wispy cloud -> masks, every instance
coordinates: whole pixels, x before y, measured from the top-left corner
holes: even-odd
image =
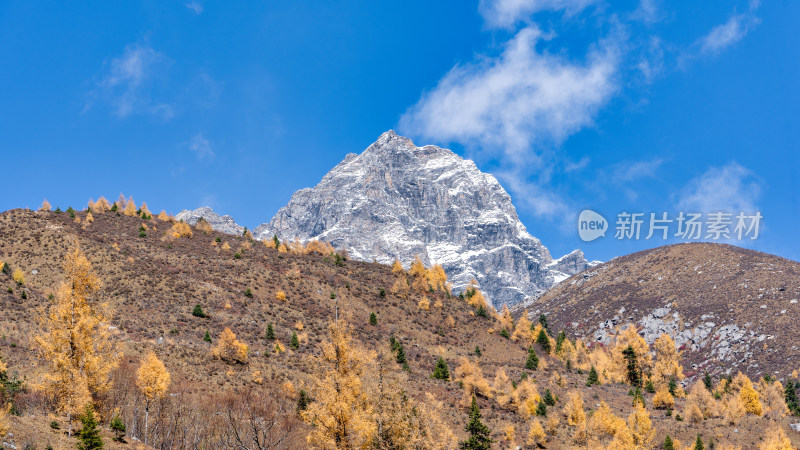
[[[198,15],[202,13],[204,8],[202,4],[196,1],[192,1],[188,3],[185,6],[193,12]]]
[[[681,210],[707,213],[720,211],[727,212],[755,212],[758,208],[757,202],[760,198],[764,183],[750,170],[735,162],[731,162],[723,166],[709,168],[706,172],[689,182],[683,189],[677,205]]]
[[[510,28],[521,21],[526,21],[532,15],[542,11],[564,11],[566,14],[571,15],[579,12],[595,2],[597,0],[481,0],[479,6],[479,11],[490,28]]]
[[[536,27],[526,27],[506,44],[503,54],[495,58],[484,58],[476,63],[456,66],[429,92],[401,117],[400,128],[415,135],[441,142],[458,142],[488,149],[500,149],[516,163],[521,163],[536,155],[530,155],[532,144],[546,141],[559,142],[575,131],[591,123],[596,111],[606,103],[617,88],[614,78],[617,66],[617,56],[611,45],[600,46],[590,53],[585,64],[570,61],[560,56],[537,51],[536,45],[542,34]]]
[[[201,160],[214,159],[215,154],[208,139],[204,137],[202,133],[197,133],[188,141],[187,146],[196,156],[196,157]]]
[[[755,26],[761,21],[759,19],[749,14],[739,14],[731,17],[724,23],[715,27],[706,35],[699,40],[700,49],[702,53],[709,54],[717,53],[738,42]]]
[[[537,49],[537,45],[544,37],[536,26],[526,26],[506,43],[501,54],[495,57],[483,57],[472,63],[455,66],[442,78],[434,89],[424,94],[421,99],[402,116],[399,127],[402,132],[437,142],[458,142],[488,157],[498,157],[503,165],[501,179],[521,197],[538,199],[531,205],[537,214],[546,216],[560,213],[560,202],[554,197],[531,193],[532,183],[527,176],[533,171],[545,173],[552,169],[543,167],[545,149],[559,145],[566,137],[591,124],[597,111],[607,103],[617,88],[618,52],[611,40],[599,42],[586,56],[585,61],[574,61],[560,55]]]
[[[155,102],[150,99],[147,88],[147,83],[153,76],[159,66],[167,60],[163,55],[147,45],[133,44],[126,47],[122,56],[113,59],[107,63],[101,78],[91,96],[86,108],[90,108],[95,100],[101,100],[109,103],[115,115],[124,118],[133,114],[142,113],[150,114],[167,119],[171,118],[174,114],[173,108],[169,104],[161,102]]]

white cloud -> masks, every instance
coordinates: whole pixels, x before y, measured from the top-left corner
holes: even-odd
[[[158,65],[166,60],[164,56],[150,47],[137,44],[127,46],[122,56],[111,60],[107,65],[107,69],[97,85],[92,97],[107,101],[112,107],[114,114],[124,118],[136,113],[146,113],[156,115],[167,119],[172,117],[174,113],[169,105],[162,103],[154,104],[149,98],[146,87],[147,82],[153,75]],[[88,103],[87,108],[92,106]]]
[[[481,0],[479,6],[479,11],[484,18],[488,26],[494,28],[510,28],[520,21],[525,21],[532,15],[539,12],[548,10],[555,11],[565,11],[566,14],[571,15],[579,12],[595,2],[595,0]]]
[[[734,15],[726,22],[713,28],[710,32],[698,41],[702,53],[710,54],[717,53],[730,46],[738,42],[755,26],[761,21],[749,14],[741,14],[739,15]]]
[[[742,211],[752,213],[758,210],[757,203],[761,195],[762,183],[751,171],[735,162],[732,162],[720,167],[712,167],[700,176],[690,181],[683,190],[677,205],[682,211],[693,211],[706,213],[719,211],[734,213]]]
[[[441,142],[457,142],[467,145],[476,145],[485,150],[499,149],[516,164],[538,158],[531,150],[534,144],[548,142],[557,143],[581,128],[591,124],[596,111],[606,103],[617,88],[614,78],[617,67],[617,54],[609,46],[589,52],[586,64],[575,63],[559,56],[537,51],[535,47],[542,34],[537,28],[529,27],[522,30],[507,44],[502,54],[495,58],[485,58],[476,63],[456,66],[429,92],[401,118],[400,129],[413,135]]]
[[[613,169],[612,174],[612,181],[616,183],[629,183],[644,178],[651,178],[655,176],[658,170],[663,163],[663,159],[656,159],[652,160],[629,162],[616,164]]]
[[[187,145],[190,150],[195,153],[196,157],[201,160],[210,159],[214,158],[215,154],[208,139],[205,138],[202,133],[196,133],[190,140]]]
[[[200,3],[196,1],[192,1],[188,3],[185,6],[196,14],[200,15],[203,11],[203,5]]]

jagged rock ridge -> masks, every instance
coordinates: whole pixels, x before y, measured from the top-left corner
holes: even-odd
[[[416,147],[411,140],[388,131],[361,154],[349,154],[323,178],[317,186],[297,191],[286,206],[280,209],[268,224],[262,224],[253,231],[256,239],[270,239],[274,233],[284,239],[319,239],[348,250],[352,258],[389,263],[396,258],[408,266],[416,254],[427,264],[441,263],[457,291],[475,277],[494,305],[517,303],[540,294],[558,282],[590,265],[579,249],[555,261],[545,246],[528,232],[519,219],[510,197],[492,175],[481,172],[471,160],[465,160],[451,151],[434,146]]]
[[[236,223],[232,217],[228,215],[220,216],[213,211],[211,207],[203,206],[192,211],[188,210],[183,210],[175,216],[177,220],[182,220],[191,225],[195,225],[201,217],[208,222],[214,230],[228,234],[241,235],[244,231],[244,227]]]

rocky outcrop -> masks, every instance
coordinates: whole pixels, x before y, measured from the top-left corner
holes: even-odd
[[[237,224],[232,217],[228,215],[220,216],[213,211],[212,208],[206,206],[198,208],[192,211],[188,210],[183,210],[175,216],[177,220],[181,220],[191,225],[195,225],[201,217],[208,222],[214,230],[224,233],[235,235],[241,235],[244,231],[244,227]]]
[[[407,267],[417,254],[426,264],[441,263],[456,291],[466,286],[472,278],[476,279],[493,304],[514,304],[539,295],[559,281],[589,266],[582,253],[577,251],[554,261],[547,248],[527,231],[519,219],[510,197],[494,177],[479,170],[473,161],[464,159],[449,150],[433,146],[418,147],[409,139],[388,131],[361,154],[349,154],[323,178],[317,186],[297,191],[286,206],[280,209],[270,222],[256,228],[253,233],[257,239],[270,239],[275,233],[283,239],[324,240],[339,248],[346,248],[352,258],[388,263],[398,258]]]

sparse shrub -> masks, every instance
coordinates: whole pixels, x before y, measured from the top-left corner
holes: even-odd
[[[478,356],[482,356],[482,353],[480,347],[477,345],[476,344],[474,351],[474,353]]]
[[[143,238],[147,236],[146,229],[143,225],[139,227],[139,234],[138,234],[140,238]]]
[[[306,410],[311,400],[305,390],[301,389],[299,392],[298,396],[297,405],[297,411],[302,411]]]
[[[204,341],[210,343],[212,342],[212,339],[208,330],[207,329],[203,338]]]
[[[171,229],[171,233],[174,238],[190,238],[194,235],[189,225],[181,221],[182,222],[177,222],[173,225]]]
[[[233,257],[235,258],[233,259],[241,259],[242,255],[238,252],[236,252]]]
[[[538,416],[546,417],[547,415],[547,406],[543,401],[539,401],[536,408],[535,413]]]
[[[379,291],[379,295],[382,299],[383,298],[386,296],[386,292],[384,288],[380,288]]]
[[[23,299],[23,300],[27,299],[27,295],[25,290],[23,289],[21,293],[21,299]]]
[[[265,338],[268,340],[275,340],[275,335],[273,325],[272,323],[268,323],[265,334]]]
[[[5,262],[3,262],[2,265],[2,272],[7,275],[9,275],[11,272],[10,266]]]
[[[25,283],[25,279],[24,272],[20,269],[18,268],[13,271],[12,279],[20,286],[24,285]]]
[[[476,310],[475,315],[478,317],[487,318],[488,316],[486,309],[485,310],[484,306],[481,306]]]
[[[370,315],[369,320],[369,324],[375,326],[373,325],[377,325],[377,317],[375,313],[376,312],[371,312]]]
[[[59,430],[60,429],[60,425],[58,421],[56,420],[52,420],[49,425],[51,429],[55,430]]]
[[[332,291],[330,293],[330,299],[336,299],[336,293]]]
[[[503,338],[509,339],[510,337],[509,333],[506,328],[502,328],[500,332],[500,336],[505,337]]]
[[[429,311],[430,307],[430,302],[428,298],[426,297],[422,297],[422,298],[418,303],[418,307],[423,310],[425,311]]]
[[[126,427],[121,417],[117,414],[115,414],[110,423],[110,429],[116,434],[113,440],[121,443],[125,443],[124,436],[126,432]]]
[[[222,242],[222,240],[220,236],[218,236],[215,238],[215,242],[220,243]]]
[[[297,333],[293,331],[293,333],[290,340],[290,346],[294,349],[298,349],[300,344]]]
[[[193,316],[202,318],[206,318],[207,316],[205,312],[203,310],[200,304],[196,304],[193,309],[192,314]]]
[[[695,450],[704,450],[704,445],[700,435],[698,432],[695,443],[692,449]]]
[[[246,288],[244,292],[244,296],[248,297],[249,298],[253,298],[253,294],[250,288]]]

